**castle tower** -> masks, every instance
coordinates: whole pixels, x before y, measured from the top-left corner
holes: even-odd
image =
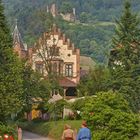
[[[51,13],[53,17],[56,17],[58,13],[57,11],[56,4],[52,4],[50,10]]]
[[[73,15],[76,16],[76,10],[77,9],[73,8]]]
[[[16,54],[21,58],[27,57],[26,56],[27,51],[26,48],[24,46],[23,41],[21,37],[21,35],[18,28],[17,21],[16,19],[16,24],[12,35],[13,37],[13,49]]]
[[[73,16],[74,22],[76,19],[76,10],[77,9],[73,8]]]
[[[49,13],[49,8],[47,4],[47,13]]]
[[[20,45],[21,48],[24,48],[23,42],[21,36],[21,35],[18,29],[17,22],[16,20],[16,24],[13,32],[13,44],[15,48],[15,44],[16,46],[17,44]]]

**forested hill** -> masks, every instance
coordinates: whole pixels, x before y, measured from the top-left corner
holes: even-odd
[[[82,54],[90,56],[95,59],[99,62],[104,63],[106,62],[107,53],[111,43],[111,39],[114,32],[114,19],[119,17],[122,11],[123,4],[123,0],[3,0],[5,7],[5,12],[8,19],[9,24],[12,30],[15,23],[15,19],[18,19],[18,25],[24,39],[27,43],[31,45],[35,42],[36,38],[44,32],[52,21],[57,23],[60,27],[71,39],[75,43],[77,47],[81,48],[81,52]],[[61,12],[66,13],[72,11],[72,7],[76,9],[76,13],[77,23],[71,23],[63,21],[60,16],[55,19],[50,15],[47,15],[47,5],[50,5],[55,2],[60,13]],[[134,11],[139,12],[140,10],[140,0],[132,0],[132,7]]]
[[[84,12],[89,16],[90,16],[96,20],[109,21],[113,20],[114,17],[119,17],[121,11],[122,5],[124,0],[3,0],[6,6],[6,13],[8,13],[8,15],[14,15],[18,17],[21,13],[22,11],[22,15],[21,16],[25,14],[25,15],[30,16],[32,13],[32,11],[34,11],[40,8],[46,8],[48,4],[49,5],[55,2],[60,10],[64,9],[64,6],[69,5],[69,7],[75,7],[77,16],[79,16]],[[139,11],[140,7],[140,1],[138,0],[130,0],[132,1],[133,9],[137,11]],[[29,12],[30,10],[31,12]]]

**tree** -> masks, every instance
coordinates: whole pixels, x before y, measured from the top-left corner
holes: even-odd
[[[90,70],[89,74],[85,76],[82,78],[81,79],[79,86],[78,84],[78,88],[80,95],[81,96],[94,95],[98,92],[103,91],[107,91],[109,86],[110,76],[109,70],[103,66],[98,66],[92,70]]]
[[[86,53],[84,54],[89,54],[90,43],[89,39],[84,39],[80,41],[79,46],[81,50],[81,53],[83,54]]]
[[[54,120],[58,119],[62,119],[63,117],[63,115],[64,107],[70,105],[65,101],[67,100],[62,99],[57,101],[56,101],[52,103],[49,103],[45,104],[45,109],[47,110],[48,109],[49,114],[50,112],[51,118],[52,116]]]
[[[136,43],[137,46],[139,43],[139,39],[140,33],[138,31],[140,30],[139,27],[140,22],[138,17],[137,14],[132,13],[131,8],[130,0],[126,0],[126,2],[124,4],[124,8],[123,13],[119,21],[117,20],[116,19],[117,26],[116,31],[116,35],[113,39],[114,46],[116,47],[116,45],[122,45],[122,46],[127,44],[131,46],[131,47],[135,47],[132,45],[135,45],[130,43]]]
[[[138,134],[138,127],[139,129],[138,122],[138,116],[136,115],[131,111],[127,102],[122,96],[120,93],[115,93],[111,91],[107,91],[109,92],[101,92],[97,93],[97,97],[89,98],[85,104],[85,107],[83,108],[82,115],[82,119],[86,120],[90,129],[91,129],[93,135],[93,139],[98,140],[104,139],[107,140],[119,140],[130,139],[134,137],[134,136]]]
[[[50,97],[50,93],[52,88],[51,86],[52,86],[47,79],[43,79],[41,74],[34,71],[33,70],[30,65],[28,65],[24,63],[23,76],[23,93],[22,98],[24,99],[24,103],[22,111],[17,114],[17,118],[23,118],[23,117],[26,111],[27,114],[31,112],[34,104],[36,104],[38,105],[38,109],[43,112],[45,102],[47,102],[49,97]]]
[[[59,59],[59,51],[58,42],[59,40],[55,38],[54,32],[55,33],[56,29],[57,30],[55,25],[53,25],[53,27],[51,31],[43,34],[43,35],[35,45],[36,50],[38,58],[43,62],[43,67],[45,67],[41,69],[41,71],[39,70],[43,77],[47,77],[45,78],[50,82],[52,86],[52,90],[55,89],[60,89],[59,84],[59,79],[62,75],[62,71],[60,67],[61,67],[62,63],[61,59]],[[59,63],[59,67],[58,65]],[[45,72],[42,72],[43,71]]]
[[[71,108],[76,118],[77,119],[81,119],[81,112],[82,110],[85,105],[86,101],[88,97],[84,98],[82,98],[77,100],[70,104],[70,108]]]
[[[63,2],[60,8],[60,12],[64,14],[68,13],[72,13],[73,11],[72,6],[70,2]]]
[[[116,21],[117,23],[116,34],[113,39],[113,45],[115,48],[115,50],[111,52],[110,63],[112,75],[112,84],[113,90],[117,90],[123,94],[125,98],[129,101],[130,105],[134,111],[138,111],[140,108],[140,87],[139,89],[140,79],[139,73],[140,67],[140,42],[139,44],[140,36],[140,30],[139,26],[140,22],[136,14],[131,13],[131,6],[129,1],[126,1],[124,5],[124,10],[123,14],[120,19],[120,21]]]
[[[79,18],[81,23],[87,23],[90,18],[88,14],[84,12],[81,13]]]
[[[22,64],[18,58],[13,54],[12,45],[12,41],[10,32],[7,26],[6,20],[4,14],[4,9],[2,5],[2,3],[0,0],[0,121],[4,122],[9,118],[11,114],[15,114],[21,110],[24,100],[21,98],[23,93],[22,81],[23,83],[22,76]],[[13,106],[14,104],[14,108]]]

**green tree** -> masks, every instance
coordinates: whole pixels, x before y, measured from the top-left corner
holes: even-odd
[[[81,79],[79,86],[78,84],[78,89],[80,94],[79,96],[95,95],[97,92],[102,91],[107,91],[110,83],[109,80],[110,82],[110,73],[108,69],[103,66],[97,66],[95,69],[91,70],[90,70],[89,74],[85,76],[82,78]]]
[[[103,92],[97,93],[97,97],[89,98],[86,103],[82,113],[82,118],[87,121],[88,125],[91,130],[93,134],[93,139],[95,140],[99,140],[103,139],[108,140],[125,140],[133,138],[134,136],[138,134],[138,127],[139,129],[138,122],[138,116],[136,115],[131,111],[127,102],[120,93],[114,93],[111,91],[107,92]]]
[[[81,23],[87,23],[89,21],[90,17],[90,15],[88,13],[84,12],[81,13],[79,18]]]
[[[25,99],[24,106],[23,111],[22,109],[23,115],[26,111],[26,113],[30,113],[31,109],[32,111],[32,106],[36,101],[39,105],[39,108],[42,110],[44,110],[40,108],[44,108],[42,107],[41,107],[44,103],[44,102],[48,101],[49,95],[50,97],[50,93],[52,86],[51,88],[51,83],[46,79],[45,79],[41,77],[43,76],[38,73],[33,71],[31,67],[28,65],[24,67],[23,84],[24,90],[23,97],[24,101]],[[20,116],[18,117],[23,117],[19,114]]]
[[[88,54],[89,53],[90,43],[89,39],[84,39],[80,41],[79,46],[81,50],[82,55],[84,53]]]
[[[1,0],[0,3],[0,121],[4,122],[9,118],[11,114],[15,114],[21,110],[24,100],[21,99],[23,93],[22,80],[22,64],[16,57],[13,53],[12,46],[13,48],[12,43],[11,34],[7,26],[6,20],[4,14],[4,10]],[[14,104],[14,108],[13,106]]]
[[[113,39],[113,45],[116,49],[115,50],[111,52],[110,63],[112,74],[112,84],[113,90],[117,90],[123,94],[125,98],[129,101],[130,105],[134,111],[138,111],[140,108],[140,86],[139,88],[140,82],[140,78],[139,74],[140,68],[140,46],[139,39],[140,41],[140,36],[139,31],[140,33],[139,23],[140,23],[138,18],[137,15],[132,13],[131,10],[131,6],[129,1],[126,1],[124,5],[124,10],[123,14],[120,19],[121,20],[117,22],[116,34]]]
[[[45,109],[47,110],[48,108],[48,111],[53,119],[55,120],[58,119],[62,119],[63,117],[63,113],[64,107],[69,106],[69,104],[63,99],[50,103],[45,104]]]
[[[72,9],[73,11],[71,3],[69,2],[63,2],[60,8],[60,11],[64,14],[68,13],[72,13],[73,12]]]
[[[77,100],[70,104],[70,108],[71,108],[76,118],[77,119],[81,119],[81,113],[82,109],[85,105],[86,101],[88,97],[84,98],[82,98]]]

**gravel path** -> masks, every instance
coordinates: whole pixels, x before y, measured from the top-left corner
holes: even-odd
[[[44,137],[41,136],[30,132],[24,131],[23,132],[23,140],[51,140],[51,139]]]

